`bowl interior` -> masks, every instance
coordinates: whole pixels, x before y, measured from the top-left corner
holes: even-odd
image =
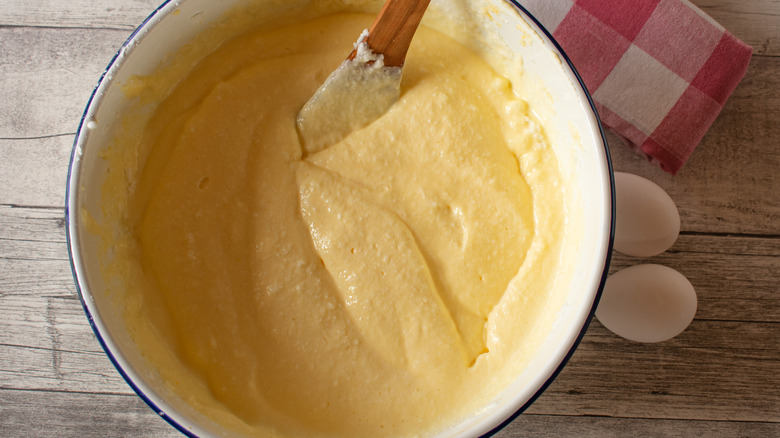
[[[478,436],[490,432],[530,404],[551,381],[571,354],[592,316],[608,266],[613,222],[613,194],[609,157],[601,128],[587,92],[561,50],[535,20],[512,1],[486,0],[475,3],[477,8],[484,3],[491,6],[491,20],[484,21],[485,35],[500,38],[509,49],[508,56],[514,60],[503,74],[512,79],[531,81],[529,101],[546,101],[553,104],[540,106],[536,114],[545,127],[559,158],[563,174],[570,175],[574,181],[569,221],[577,232],[576,249],[565,256],[575,269],[567,286],[551,297],[548,305],[553,310],[548,332],[538,352],[522,374],[489,406],[455,428],[443,432],[440,436]],[[132,36],[112,61],[95,91],[85,112],[74,146],[68,181],[67,215],[69,248],[75,277],[84,306],[97,335],[114,364],[139,395],[167,420],[185,433],[199,435],[227,433],[172,393],[148,365],[129,335],[122,321],[122,310],[105,292],[109,286],[101,273],[106,236],[95,233],[92,224],[102,220],[101,191],[107,172],[107,164],[100,156],[103,149],[110,144],[117,128],[114,123],[129,105],[120,86],[132,76],[150,74],[166,57],[204,30],[243,0],[212,1],[208,0],[189,0],[180,2],[167,2],[154,12]],[[459,2],[434,2],[431,14],[457,15],[474,13]],[[268,0],[264,3],[278,7],[285,2]],[[436,23],[428,19],[425,24],[435,27]]]

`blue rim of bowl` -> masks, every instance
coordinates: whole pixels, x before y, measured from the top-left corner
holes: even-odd
[[[580,75],[570,59],[565,53],[563,49],[543,24],[524,7],[515,0],[505,0],[513,6],[523,15],[533,22],[537,28],[555,48],[561,59],[566,63],[578,82],[580,87],[583,92],[594,115],[602,142],[605,159],[608,171],[610,190],[610,224],[609,237],[602,275],[590,310],[576,339],[553,373],[540,387],[535,394],[526,401],[520,408],[498,425],[479,438],[489,437],[497,433],[512,422],[537,400],[552,383],[560,373],[571,358],[584,337],[586,332],[598,306],[608,274],[614,241],[616,208],[615,203],[615,193],[614,172],[611,158],[603,127],[592,97]]]
[[[176,0],[165,0],[145,18],[143,22],[134,30],[120,47],[103,72],[91,94],[79,123],[70,158],[66,182],[65,207],[66,241],[72,274],[75,281],[76,290],[89,323],[100,345],[113,365],[125,381],[140,398],[157,414],[176,429],[188,437],[198,438],[196,434],[174,419],[154,402],[134,381],[124,369],[106,341],[93,316],[83,290],[78,271],[77,262],[74,256],[74,246],[73,237],[78,235],[77,230],[71,227],[77,226],[72,220],[71,214],[72,188],[75,167],[80,168],[81,164],[77,157],[82,134],[82,130],[93,108],[98,91],[112,69],[117,66],[120,59],[120,55],[130,47],[139,35],[156,24],[153,22],[164,8]]]
[[[109,71],[117,64],[121,53],[131,46],[133,42],[155,19],[173,0],[165,0],[130,34],[104,70],[91,94],[81,118],[74,141],[68,167],[65,200],[66,241],[71,269],[78,295],[90,325],[100,345],[117,371],[138,396],[163,419],[176,429],[187,436],[197,438],[197,435],[174,419],[162,409],[140,388],[123,368],[109,347],[95,321],[83,292],[74,254],[74,249],[71,235],[77,235],[77,231],[73,229],[70,204],[72,197],[71,188],[83,127],[90,113],[99,88],[104,82]],[[577,80],[595,117],[602,143],[609,176],[610,190],[610,223],[609,238],[603,270],[593,304],[576,339],[556,369],[534,394],[517,410],[502,422],[480,437],[491,437],[512,422],[539,398],[560,373],[572,356],[582,340],[594,315],[603,290],[609,269],[614,239],[615,219],[615,198],[614,171],[603,127],[591,96],[580,75],[569,58],[548,30],[524,7],[515,0],[505,0],[533,23],[536,27],[556,49],[557,53],[565,62]]]

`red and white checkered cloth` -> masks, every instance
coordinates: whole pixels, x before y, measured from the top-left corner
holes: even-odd
[[[559,43],[582,77],[595,102],[602,122],[636,151],[669,173],[676,174],[692,153],[721,110],[725,102],[745,74],[753,49],[733,36],[712,19],[686,0],[520,0],[521,4],[540,21]]]

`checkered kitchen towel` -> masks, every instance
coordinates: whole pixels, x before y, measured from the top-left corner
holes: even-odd
[[[521,4],[550,31],[577,68],[594,100],[602,122],[636,151],[669,173],[676,174],[692,153],[745,73],[752,53],[751,47],[737,39],[716,22],[686,0],[520,0]]]

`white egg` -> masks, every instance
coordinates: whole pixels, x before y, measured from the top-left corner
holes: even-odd
[[[596,316],[601,323],[612,332],[627,339],[640,342],[660,342],[675,337],[688,327],[695,315],[697,307],[697,298],[694,288],[687,278],[672,268],[654,264],[641,264],[618,271],[607,279],[600,302],[596,311]]]
[[[615,172],[616,200],[616,221],[614,249],[626,255],[641,257],[649,257],[662,253],[671,247],[679,236],[680,228],[680,218],[679,213],[673,201],[663,189],[654,183],[640,176],[621,172]]]

